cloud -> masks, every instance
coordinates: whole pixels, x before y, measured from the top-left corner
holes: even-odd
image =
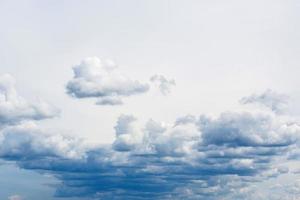
[[[158,84],[160,90],[163,95],[166,95],[170,93],[171,92],[171,88],[176,85],[175,81],[176,80],[172,79],[169,80],[162,75],[155,75],[150,78],[150,81],[155,83]]]
[[[31,122],[27,122],[18,125],[7,127],[1,130],[0,141],[0,157],[10,160],[15,160],[24,159],[33,160],[45,157],[48,158],[52,157],[71,158],[82,158],[84,155],[84,148],[81,141],[82,140],[64,136],[59,134],[51,134],[41,130],[35,123]]]
[[[23,97],[19,96],[15,88],[15,81],[13,77],[7,74],[0,76],[0,126],[12,124],[16,124],[22,121],[31,120],[40,120],[57,116],[59,113],[58,109],[52,106],[45,102],[41,101],[34,103],[30,103],[26,101]]]
[[[143,125],[139,123],[137,118],[132,115],[121,115],[118,119],[115,126],[115,141],[109,145],[87,146],[81,139],[65,136],[58,133],[51,133],[38,127],[34,121],[53,116],[44,114],[49,113],[48,109],[42,112],[40,107],[29,103],[17,95],[12,78],[6,75],[0,79],[2,96],[0,110],[2,123],[6,126],[0,127],[0,158],[7,161],[14,161],[20,168],[50,174],[61,182],[56,186],[56,197],[74,197],[94,199],[204,199],[212,200],[221,199],[245,199],[245,194],[254,199],[259,197],[257,193],[253,194],[253,183],[263,182],[289,173],[288,167],[279,162],[296,159],[299,146],[300,127],[297,122],[273,112],[225,112],[216,117],[186,115],[176,119],[174,123],[168,124],[151,119]],[[98,74],[93,68],[88,70],[80,69],[74,74]],[[116,94],[98,98],[120,98]],[[99,60],[88,60],[99,64]]]
[[[281,113],[286,109],[288,97],[285,95],[277,93],[269,89],[264,92],[265,93],[259,94],[260,95],[255,94],[245,97],[240,100],[240,103],[245,104],[256,104],[264,106],[268,108],[277,113]]]
[[[96,104],[99,105],[122,105],[123,103],[122,99],[121,98],[121,97],[114,95],[116,96],[110,96],[98,98]]]
[[[73,67],[74,76],[73,79],[68,82],[66,88],[68,94],[76,98],[94,98],[98,99],[97,102],[98,105],[117,105],[122,104],[122,98],[147,92],[149,89],[149,85],[146,83],[142,83],[136,80],[132,80],[126,77],[119,72],[116,65],[112,61],[102,60],[96,57],[90,57],[82,60],[80,64]]]
[[[176,127],[178,125],[191,123],[195,123],[196,121],[196,117],[192,115],[188,115],[181,117],[177,118],[175,123]]]
[[[202,116],[199,122],[203,135],[202,134],[203,139],[206,144],[222,145],[239,146],[285,146],[290,144],[294,142],[298,138],[296,137],[300,130],[297,124],[290,125],[286,126],[279,118],[271,115],[263,114],[258,114],[254,115],[248,112],[241,113],[227,112],[222,114],[218,119],[212,119]]]
[[[22,197],[18,195],[11,195],[13,196],[9,196],[8,199],[9,200],[22,200]]]
[[[197,117],[180,117],[172,124],[167,124],[150,119],[144,126],[139,125],[137,118],[131,115],[121,115],[117,121],[115,128],[116,140],[110,145],[91,147],[83,147],[80,140],[66,137],[55,134],[47,134],[31,124],[23,124],[12,127],[8,127],[1,131],[0,158],[15,161],[22,168],[39,171],[44,171],[60,180],[61,184],[57,186],[56,197],[81,197],[101,199],[225,199],[231,195],[238,194],[253,184],[288,173],[288,169],[278,165],[277,160],[285,160],[291,148],[297,145],[300,129],[299,125],[273,114],[244,112],[226,112],[215,118],[211,118],[204,115]]]

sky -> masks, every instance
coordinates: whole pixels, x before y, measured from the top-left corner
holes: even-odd
[[[147,0],[75,1],[0,0],[0,175],[0,198],[11,200],[65,199],[69,200],[86,199],[228,199],[299,199],[300,193],[300,140],[300,98],[299,81],[300,47],[299,2],[294,0],[212,1],[204,0]]]

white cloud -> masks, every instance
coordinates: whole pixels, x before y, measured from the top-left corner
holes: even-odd
[[[67,158],[80,159],[84,157],[85,149],[82,143],[82,140],[70,137],[65,136],[58,134],[48,133],[40,129],[37,125],[32,122],[30,122],[2,129],[0,133],[0,157],[3,157],[7,159],[13,158],[16,159],[21,158],[19,159],[25,158],[34,160],[36,158],[46,156],[44,157],[58,156],[63,158]]]
[[[132,150],[135,146],[137,144],[141,142],[142,140],[142,134],[137,128],[135,123],[136,119],[134,116],[128,115],[121,115],[118,119],[116,127],[115,125],[116,139],[113,145],[115,150],[122,151],[128,151]]]
[[[118,71],[117,67],[114,63],[110,61],[102,60],[96,57],[91,57],[83,60],[80,64],[73,67],[74,76],[73,79],[68,82],[67,87],[67,92],[72,96],[78,98],[99,98],[97,102],[98,105],[113,105],[122,104],[122,97],[130,96],[147,92],[149,88],[149,85],[145,83],[142,83],[136,80],[132,80],[123,75]]]

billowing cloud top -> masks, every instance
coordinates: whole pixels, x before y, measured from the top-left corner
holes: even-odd
[[[83,60],[80,64],[73,67],[74,76],[73,79],[68,82],[67,87],[67,92],[74,97],[79,98],[90,98],[92,97],[97,98],[97,105],[113,105],[122,104],[122,97],[134,95],[143,93],[148,91],[149,85],[145,83],[142,83],[136,80],[132,80],[128,78],[123,75],[118,71],[117,66],[114,62],[105,60],[101,60],[96,57],[91,57]]]
[[[30,103],[20,96],[18,94],[15,88],[15,82],[13,77],[7,74],[0,76],[0,125],[15,124],[21,121],[32,120],[39,120],[47,118],[51,118],[58,115],[59,113],[58,109],[52,106],[45,102],[41,101],[34,103]]]

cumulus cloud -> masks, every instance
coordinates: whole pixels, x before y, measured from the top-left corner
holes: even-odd
[[[0,157],[10,160],[27,158],[25,159],[33,160],[37,158],[50,157],[75,158],[82,158],[84,155],[83,146],[80,139],[73,138],[64,136],[59,134],[51,134],[41,130],[36,124],[32,122],[24,123],[15,126],[7,127],[1,130],[0,139]]]
[[[266,107],[277,113],[281,113],[286,109],[288,97],[285,95],[277,93],[269,89],[267,90],[261,94],[254,94],[243,98],[239,101],[243,104],[258,104]]]
[[[146,83],[142,83],[136,80],[132,80],[123,75],[119,72],[116,64],[111,61],[101,60],[96,57],[85,58],[81,63],[73,67],[74,76],[73,79],[68,82],[66,88],[68,94],[74,97],[79,98],[94,98],[98,99],[97,102],[98,105],[117,105],[122,104],[122,98],[125,97],[143,93],[147,92],[149,89],[149,85]]]
[[[166,95],[170,93],[171,92],[171,88],[176,85],[175,80],[173,79],[169,79],[169,80],[162,75],[155,75],[150,78],[151,83],[152,82],[158,84],[158,86],[160,90],[160,92],[164,95]]]
[[[197,117],[188,116],[179,118],[172,124],[167,124],[150,119],[143,127],[138,123],[138,119],[131,115],[121,115],[117,121],[115,128],[116,139],[111,145],[101,146],[91,148],[81,147],[80,143],[75,139],[46,134],[32,125],[21,125],[4,129],[1,133],[0,155],[2,159],[14,160],[21,168],[47,172],[61,180],[55,195],[59,197],[81,197],[105,199],[222,199],[235,193],[236,197],[251,184],[272,178],[288,172],[288,169],[278,165],[276,161],[285,159],[291,147],[297,144],[300,128],[298,124],[283,119],[279,116],[271,114],[262,114],[247,112],[226,112],[215,118],[211,118],[204,115]]]
[[[30,103],[26,101],[23,97],[19,96],[15,88],[15,81],[13,77],[7,74],[0,76],[0,126],[19,123],[19,122],[29,120],[39,120],[53,117],[58,115],[59,113],[58,109],[54,107],[43,101],[39,101],[34,103]]]
[[[129,115],[121,115],[118,119],[117,124],[115,127],[116,139],[113,145],[115,150],[122,151],[129,151],[137,144],[141,142],[142,136],[138,130],[137,129],[134,123],[136,120],[135,116]]]
[[[285,146],[295,142],[296,137],[299,132],[299,127],[296,123],[288,125],[284,123],[279,121],[278,117],[275,117],[271,115],[262,114],[258,114],[254,115],[248,112],[240,113],[228,112],[223,114],[217,119],[210,119],[205,117],[201,117],[200,121],[200,125],[203,135],[204,142],[207,144],[221,145],[244,146]]]

